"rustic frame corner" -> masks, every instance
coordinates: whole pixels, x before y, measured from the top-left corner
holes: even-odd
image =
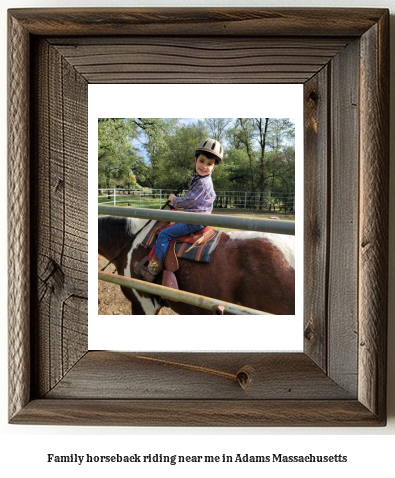
[[[9,151],[8,156],[9,210],[9,423],[36,424],[163,426],[384,426],[386,422],[386,367],[389,129],[389,12],[385,9],[79,9],[17,9],[9,11],[8,74]],[[87,184],[87,87],[89,83],[131,83],[135,82],[282,83],[304,83],[305,151],[305,344],[303,353],[188,353],[148,354],[152,360],[133,354],[87,350],[87,210],[81,206],[87,199],[81,185]],[[217,60],[217,68],[207,67],[207,59]]]

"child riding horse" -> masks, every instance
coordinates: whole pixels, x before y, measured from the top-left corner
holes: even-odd
[[[180,198],[172,194],[168,196],[169,203],[177,209],[181,208],[185,211],[189,212],[204,213],[211,213],[216,195],[213,186],[211,175],[215,168],[219,165],[223,158],[223,149],[220,143],[214,139],[208,138],[200,143],[195,151],[195,171],[189,188],[185,196]],[[160,232],[155,247],[155,252],[147,266],[141,268],[139,273],[143,280],[153,282],[156,276],[163,270],[165,257],[169,244],[172,239],[196,232],[204,228],[204,225],[197,225],[180,223],[176,223]]]

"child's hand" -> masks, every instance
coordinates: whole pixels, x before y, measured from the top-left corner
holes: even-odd
[[[175,197],[175,195],[174,194],[170,194],[168,198],[168,199],[171,205],[172,203],[173,205],[173,200]]]

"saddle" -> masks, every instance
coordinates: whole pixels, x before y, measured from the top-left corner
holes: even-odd
[[[178,258],[184,257],[199,262],[209,262],[201,259],[204,251],[204,246],[217,235],[218,231],[214,230],[211,226],[207,226],[198,232],[172,239],[167,250],[164,263],[165,269],[175,273],[179,268],[179,263]],[[194,255],[187,255],[195,248]]]
[[[187,235],[172,239],[167,250],[164,262],[164,269],[162,279],[162,285],[176,289],[178,289],[178,284],[177,279],[174,273],[179,269],[179,258],[200,262],[210,262],[213,253],[219,241],[222,231],[215,230],[210,226],[206,226],[200,231]],[[157,221],[149,232],[143,242],[144,245],[152,248],[149,255],[142,260],[136,268],[136,273],[148,261],[149,261],[154,253],[154,246],[156,242],[157,236],[162,230],[176,223],[161,221]]]

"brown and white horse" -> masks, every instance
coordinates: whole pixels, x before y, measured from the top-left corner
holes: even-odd
[[[201,263],[180,259],[180,267],[176,274],[180,290],[186,291],[278,315],[295,315],[295,242],[293,236],[255,232],[234,231],[222,234],[210,263]],[[145,220],[121,217],[103,216],[98,219],[98,252],[109,260],[117,256],[113,261],[118,274],[139,279],[133,269],[150,251],[141,243],[154,223]],[[132,303],[132,315],[156,315],[163,305],[157,296],[139,292],[132,289],[122,288],[123,293]],[[176,313],[185,315],[196,314],[213,314],[210,311],[180,302],[167,302]]]

